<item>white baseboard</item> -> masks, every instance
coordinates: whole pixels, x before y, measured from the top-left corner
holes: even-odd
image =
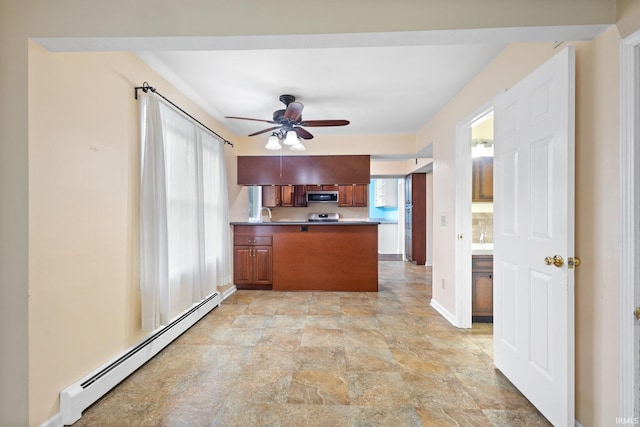
[[[62,415],[59,411],[51,418],[42,423],[39,427],[63,427]]]
[[[162,326],[138,343],[114,357],[106,363],[60,392],[59,411],[61,415],[61,422],[66,425],[72,424],[79,420],[83,411],[163,349],[213,309],[220,305],[220,295],[215,292],[202,301],[186,311],[166,326]]]
[[[441,315],[454,326],[459,327],[461,327],[460,326],[457,319],[455,315],[452,314],[441,305],[434,299],[432,298],[430,302],[431,307],[432,307]]]
[[[221,299],[223,301],[237,291],[237,287],[234,285],[226,289],[222,292]]]

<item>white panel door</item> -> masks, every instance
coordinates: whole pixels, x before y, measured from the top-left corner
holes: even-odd
[[[574,49],[567,47],[530,75],[498,98],[495,108],[494,212],[494,361],[497,368],[556,426],[574,425],[574,275],[567,258],[574,257],[574,73]],[[546,265],[545,257],[563,257],[562,266]]]

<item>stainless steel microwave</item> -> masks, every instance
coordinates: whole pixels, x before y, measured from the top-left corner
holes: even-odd
[[[306,198],[307,202],[338,202],[338,191],[307,191]]]

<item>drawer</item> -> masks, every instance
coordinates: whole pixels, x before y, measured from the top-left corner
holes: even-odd
[[[493,256],[489,255],[476,255],[472,257],[472,271],[492,271],[493,267]]]
[[[234,245],[241,245],[245,246],[249,245],[253,245],[272,246],[272,236],[254,236],[238,235],[234,235]]]

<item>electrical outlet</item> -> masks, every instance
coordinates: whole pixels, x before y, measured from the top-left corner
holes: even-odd
[[[444,291],[445,287],[445,279],[443,279],[445,278],[441,279],[441,287]]]
[[[441,217],[441,226],[444,227],[446,226],[446,217],[447,216],[443,215]]]

